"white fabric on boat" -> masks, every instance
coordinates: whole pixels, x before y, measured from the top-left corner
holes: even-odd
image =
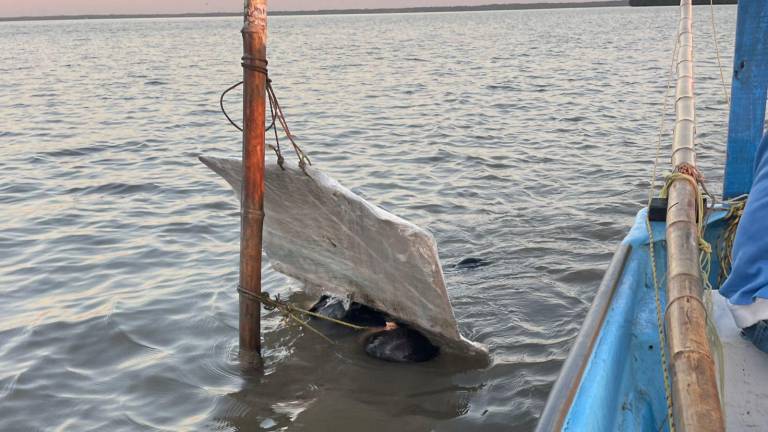
[[[762,320],[768,320],[768,299],[757,297],[753,303],[742,305],[733,304],[728,300],[728,306],[738,327],[745,328],[752,326]]]
[[[725,402],[726,430],[730,431],[765,430],[768,423],[768,367],[768,354],[761,352],[750,342],[741,337],[740,330],[736,325],[728,307],[728,300],[716,291],[712,293],[714,321],[723,347]]]
[[[459,332],[445,287],[436,244],[431,234],[411,223],[369,203],[317,169],[309,166],[306,173],[286,163],[284,171],[276,163],[267,163],[265,170],[265,213],[263,247],[273,269],[304,282],[306,290],[318,295],[326,293],[346,298],[381,310],[425,333],[436,343],[450,351],[473,355],[488,355],[485,348],[462,337]],[[242,165],[239,159],[200,157],[202,162],[225,179],[231,185],[239,199],[241,193]]]

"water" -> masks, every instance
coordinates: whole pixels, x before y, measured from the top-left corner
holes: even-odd
[[[532,430],[585,315],[605,267],[645,197],[677,20],[677,8],[615,8],[475,13],[304,17],[276,17],[270,21],[269,61],[274,83],[296,136],[319,167],[376,204],[431,230],[436,236],[461,332],[491,349],[492,365],[479,369],[445,359],[421,365],[395,365],[368,359],[357,345],[330,346],[311,333],[282,325],[274,312],[265,314],[265,365],[262,373],[241,372],[237,360],[237,318],[238,206],[224,183],[195,160],[198,154],[237,156],[240,137],[218,112],[218,93],[240,78],[240,20],[233,18],[0,23],[0,429],[4,430],[375,430],[379,431]],[[700,164],[713,189],[720,189],[726,120],[706,6],[695,9]],[[716,7],[720,45],[729,79],[736,8]],[[298,285],[266,268],[265,288],[288,296]],[[451,267],[465,257],[482,257],[493,264],[470,271]],[[227,105],[239,117],[239,93],[233,91]]]

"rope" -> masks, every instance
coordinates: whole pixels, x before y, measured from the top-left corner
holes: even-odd
[[[272,81],[268,76],[266,79],[266,89],[270,110],[271,118],[271,122],[269,126],[265,128],[265,133],[272,129],[274,132],[275,145],[267,144],[276,154],[278,164],[283,170],[284,158],[280,146],[279,137],[275,124],[279,123],[284,132],[290,141],[299,160],[299,167],[306,173],[306,169],[307,165],[312,165],[311,160],[295,141],[294,137],[291,133],[279,102],[272,86]],[[243,84],[243,80],[225,89],[221,95],[219,101],[220,108],[223,114],[232,126],[242,132],[243,128],[234,122],[227,112],[224,105],[224,97],[232,90]],[[267,75],[267,69],[255,66],[247,66],[243,63],[243,67],[256,70]]]
[[[339,320],[307,310],[296,306],[280,298],[279,294],[274,297],[270,297],[269,293],[264,292],[256,294],[246,290],[238,285],[237,291],[242,295],[256,301],[260,302],[267,311],[277,310],[285,317],[294,321],[301,326],[306,328],[315,333],[333,345],[334,342],[318,330],[313,327],[309,324],[308,320],[302,319],[303,316],[309,316],[324,320],[356,330],[365,330],[373,328],[371,327],[356,325],[345,321]]]
[[[682,179],[690,182],[695,191],[697,191],[697,206],[696,208],[697,222],[698,246],[702,253],[706,255],[706,258],[700,258],[702,266],[702,272],[706,277],[703,281],[705,285],[705,289],[712,289],[708,276],[710,271],[709,266],[711,259],[712,247],[704,238],[706,208],[704,202],[705,192],[703,186],[703,178],[699,172],[694,166],[687,164],[682,164],[677,167],[675,172],[668,176],[665,186],[661,190],[660,197],[667,197],[669,188],[675,180]]]
[[[660,196],[663,198],[667,197],[669,188],[674,181],[678,179],[682,179],[690,182],[694,190],[697,191],[697,207],[696,207],[698,238],[698,244],[701,251],[707,254],[711,254],[712,248],[710,244],[704,239],[705,221],[705,216],[706,210],[704,200],[705,195],[712,197],[706,190],[703,184],[703,177],[696,168],[692,165],[684,163],[678,166],[674,172],[668,176],[665,186],[661,189]],[[712,285],[709,285],[710,290]]]
[[[276,118],[287,137],[288,137],[299,160],[299,167],[306,173],[306,165],[312,165],[311,161],[304,151],[298,146],[294,139],[294,137],[290,131],[281,106],[273,89],[270,78],[268,79],[266,88],[268,97],[269,97],[271,110],[273,115],[273,122]],[[275,130],[275,137],[277,141],[277,133]],[[282,156],[278,155],[279,160]]]
[[[660,358],[664,382],[665,396],[667,411],[666,421],[669,425],[670,432],[675,432],[671,383],[666,354],[666,338],[659,282],[656,264],[654,236],[650,220],[646,214],[646,227],[649,238],[649,255],[651,266],[655,297]],[[678,54],[679,44],[679,38],[676,37],[670,69],[668,76],[664,95],[655,155],[648,195],[647,207],[649,208],[655,191],[665,121],[672,78]],[[663,429],[663,422],[658,430]]]
[[[221,94],[220,99],[220,108],[222,113],[233,126],[240,131],[243,131],[242,127],[236,124],[229,116],[224,106],[224,96],[232,90],[243,84],[243,81],[239,81],[239,82],[233,85],[228,88]],[[265,132],[273,128],[275,123],[274,116],[273,117],[272,122],[265,130]],[[272,111],[271,102],[270,104],[270,108]]]
[[[711,261],[711,248],[709,252],[705,253],[702,251],[700,258],[702,268],[705,276],[704,281],[705,285],[704,300],[707,310],[707,321],[708,337],[711,346],[715,347],[717,359],[719,379],[719,394],[721,406],[725,413],[725,376],[724,353],[722,343],[719,337],[715,323],[709,318],[712,314],[713,307],[712,294],[713,288],[710,283]],[[730,98],[725,80],[725,76],[718,41],[718,35],[715,17],[714,4],[714,0],[710,0],[710,20],[713,40],[720,78],[724,101],[726,107],[730,107]],[[724,281],[724,277],[730,270],[730,261],[728,261],[728,269],[723,268],[723,260],[721,257],[720,262],[721,270],[718,276],[718,287]],[[731,246],[727,244],[720,244],[720,257],[725,252],[730,260],[730,254]],[[735,234],[735,226],[729,224],[726,229],[733,227],[733,234]],[[705,188],[705,192],[712,198],[714,203],[714,196],[708,193]],[[738,225],[738,219],[734,222]],[[730,238],[732,244],[733,237]]]
[[[710,0],[710,17],[712,29],[713,38],[719,70],[721,81],[724,97],[725,104],[729,106],[730,100],[725,81],[721,58],[717,37],[717,30],[715,20],[714,4],[714,0]]]
[[[729,207],[728,211],[724,218],[726,224],[720,244],[719,251],[720,274],[718,282],[722,284],[730,273],[733,259],[732,254],[733,245],[737,228],[743,213],[747,199],[747,194],[728,200]]]
[[[273,129],[276,146],[270,146],[276,154],[277,158],[277,162],[281,169],[284,170],[283,163],[284,165],[284,158],[281,151],[277,129],[275,126],[276,120],[276,113],[271,98],[267,98],[269,99],[269,105],[271,116],[271,122],[270,127],[265,130],[265,132],[270,131],[268,130]],[[267,83],[271,88],[271,79],[267,78]]]
[[[673,410],[671,383],[666,355],[666,338],[664,320],[660,292],[660,285],[658,281],[655,253],[655,244],[650,219],[646,216],[646,227],[649,237],[649,256],[651,264],[652,275],[654,287],[657,317],[657,324],[659,340],[659,349],[663,375],[665,392],[665,397],[667,408],[667,413],[666,422],[668,422],[670,432],[675,432]],[[664,427],[663,422],[659,430]]]
[[[726,224],[719,242],[719,254],[720,272],[718,278],[718,284],[720,287],[730,273],[732,262],[732,255],[733,243],[735,239],[736,231],[744,210],[748,196],[744,195],[732,199],[727,202],[729,206],[728,211],[724,218]],[[718,336],[717,338],[713,338],[714,344],[718,349],[717,353],[719,361],[720,387],[721,403],[725,405],[724,374],[723,348]],[[709,300],[711,303],[711,294]]]
[[[243,81],[241,81],[231,86],[222,92],[219,102],[220,102],[220,108],[222,112],[229,122],[233,126],[237,129],[242,132],[243,131],[242,127],[236,124],[229,116],[224,106],[224,99],[227,93],[234,89],[243,84]]]

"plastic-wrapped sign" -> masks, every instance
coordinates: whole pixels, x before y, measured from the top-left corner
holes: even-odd
[[[307,291],[318,295],[327,293],[367,305],[383,311],[421,331],[445,350],[467,355],[488,355],[485,348],[464,338],[460,335],[446,290],[435,240],[429,232],[369,203],[317,169],[309,166],[306,172],[286,164],[284,170],[272,162],[265,167],[265,211],[263,247],[274,269],[303,282]],[[241,195],[242,165],[241,160],[208,157],[200,157],[202,162],[224,178],[233,188],[238,199]]]

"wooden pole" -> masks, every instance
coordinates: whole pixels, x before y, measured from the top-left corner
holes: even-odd
[[[244,53],[242,60],[244,71],[243,130],[243,182],[241,202],[241,233],[239,294],[239,331],[240,351],[248,358],[258,358],[261,346],[260,335],[260,302],[253,296],[261,294],[261,272],[264,178],[265,138],[265,102],[267,70],[266,51],[267,0],[245,0],[244,25],[242,30]]]
[[[702,278],[699,257],[697,215],[698,191],[691,182],[683,178],[676,178],[669,187],[666,237],[668,258],[667,299],[666,326],[669,346],[675,427],[677,431],[724,431],[724,422],[718,392],[714,363],[707,336],[707,312],[702,301]],[[696,162],[694,148],[695,124],[693,81],[694,72],[693,63],[692,9],[691,0],[682,0],[678,41],[679,56],[677,66],[676,107],[676,119],[672,150],[672,164],[676,168],[687,165],[694,167]]]

